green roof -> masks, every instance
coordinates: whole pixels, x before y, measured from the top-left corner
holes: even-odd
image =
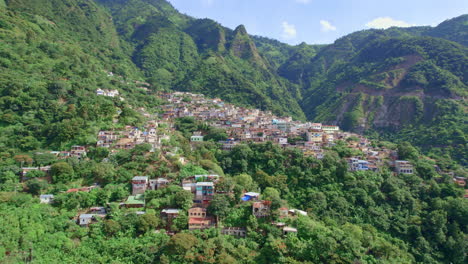
[[[129,196],[126,202],[124,203],[127,204],[142,204],[144,205],[145,203],[144,196],[143,194],[139,194],[135,196]]]

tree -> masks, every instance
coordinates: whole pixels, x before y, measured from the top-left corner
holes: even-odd
[[[103,183],[111,183],[115,182],[116,174],[115,170],[113,165],[109,163],[96,163],[94,167],[92,173],[93,179],[98,182]]]
[[[47,182],[35,179],[34,179],[27,181],[26,185],[28,192],[34,195],[38,195],[42,192],[40,191],[47,189],[48,185]]]
[[[105,233],[109,236],[113,236],[117,234],[121,229],[121,225],[118,222],[111,219],[109,220],[105,220],[103,224],[103,228]]]
[[[24,164],[32,164],[33,160],[29,155],[15,155],[14,158],[15,161],[21,164],[21,166]]]
[[[245,173],[233,177],[233,180],[240,186],[242,186],[242,188],[249,191],[253,191],[257,190],[258,186],[257,185],[253,180],[251,176]]]
[[[150,231],[155,229],[159,224],[159,217],[158,219],[155,215],[148,213],[139,216],[139,220],[137,225],[137,229],[140,234],[143,234]]]
[[[101,161],[109,156],[110,152],[108,148],[98,147],[94,148],[90,148],[87,152],[87,157],[97,161]]]
[[[221,194],[219,194],[214,196],[208,208],[208,212],[220,218],[221,219],[225,218],[228,214],[230,212],[231,208],[230,202],[228,196]]]
[[[31,170],[33,171],[29,171],[26,175],[26,177],[31,178],[41,178],[46,176],[46,173],[44,171],[38,170]]]
[[[274,188],[268,187],[263,191],[262,195],[262,199],[267,200],[272,202],[271,205],[271,209],[274,210],[275,210],[281,207],[282,200],[281,200],[279,191]]]
[[[398,145],[398,155],[399,159],[404,160],[417,160],[419,154],[416,148],[415,148],[408,142],[403,142],[399,144]]]
[[[212,140],[211,141],[219,142],[217,141],[225,141],[228,137],[225,130],[224,129],[214,128],[210,128],[208,132],[204,137],[204,140],[208,141]]]
[[[189,163],[181,168],[179,175],[182,179],[196,175],[204,175],[208,174],[208,172],[202,168],[196,165]]]
[[[74,171],[73,169],[68,163],[64,162],[59,162],[52,165],[51,168],[50,172],[54,183],[66,183],[70,181],[74,178]]]
[[[178,233],[171,238],[167,244],[167,252],[170,254],[176,255],[183,256],[192,248],[196,245],[198,244],[198,240],[194,235],[186,233]]]
[[[423,160],[418,160],[415,165],[415,168],[419,176],[423,178],[424,179],[429,180],[435,177],[437,174],[434,167],[434,164],[433,164],[427,160],[421,159]]]
[[[191,192],[185,190],[181,190],[177,192],[176,192],[174,196],[174,202],[175,206],[184,210],[187,210],[192,206],[193,202],[193,196]]]
[[[33,157],[35,164],[41,166],[45,166],[54,163],[57,159],[58,158],[54,155],[50,153],[35,153]]]
[[[179,231],[186,230],[188,226],[188,217],[186,213],[184,212],[185,213],[180,213],[173,221],[173,223],[170,230],[178,232]]]

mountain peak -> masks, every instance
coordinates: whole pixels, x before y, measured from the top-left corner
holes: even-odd
[[[235,35],[239,34],[242,35],[248,35],[247,31],[244,25],[240,24],[242,25],[237,26],[234,32]]]

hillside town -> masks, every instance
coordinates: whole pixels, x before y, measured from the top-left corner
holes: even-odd
[[[378,171],[384,167],[391,168],[395,174],[414,174],[414,167],[409,161],[398,160],[396,151],[374,146],[371,141],[360,135],[341,131],[338,126],[307,122],[294,121],[289,117],[279,117],[268,111],[235,106],[216,98],[211,99],[199,94],[183,92],[159,94],[166,103],[161,106],[162,110],[159,114],[151,115],[143,109],[139,109],[149,120],[143,128],[126,126],[124,130],[99,131],[95,147],[108,149],[113,153],[123,150],[130,150],[141,144],[148,144],[151,148],[150,153],[159,150],[168,155],[178,150],[162,149],[164,142],[170,141],[170,135],[175,131],[174,124],[176,119],[189,117],[213,127],[227,131],[227,139],[216,143],[225,151],[230,151],[240,144],[270,142],[284,148],[294,148],[300,150],[306,156],[322,159],[327,148],[333,147],[339,140],[347,143],[347,146],[361,154],[346,159],[349,171]],[[217,185],[223,178],[218,175],[193,175],[177,183],[172,179],[162,177],[153,179],[148,176],[136,176],[131,180],[132,194],[120,203],[120,207],[136,210],[136,214],[145,214],[145,193],[166,188],[171,185],[177,184],[192,195],[193,205],[188,209],[187,225],[189,230],[204,229],[218,226],[218,219],[210,214],[207,210],[215,194],[232,195],[234,193],[218,189]],[[241,203],[250,203],[252,215],[258,218],[268,217],[273,213],[278,214],[282,220],[293,217],[305,216],[309,213],[297,209],[282,207],[273,212],[270,201],[261,199],[262,195],[254,190],[246,190],[242,196],[238,198]],[[92,207],[76,216],[77,223],[81,226],[87,226],[107,216],[108,207]],[[164,208],[159,215],[165,224],[164,232],[174,234],[173,224],[181,212],[181,208]],[[70,151],[55,151],[49,152],[61,159],[72,158],[82,159],[86,157],[87,146],[73,146]],[[22,181],[28,180],[27,174],[32,171],[43,171],[45,180],[51,180],[47,177],[51,166],[44,167],[23,167],[21,171]],[[222,226],[221,233],[238,237],[245,237],[247,229],[235,226],[227,227]],[[205,140],[203,132],[194,132],[189,141],[194,149]],[[297,232],[297,229],[282,222],[271,223],[285,234]],[[65,192],[88,192],[101,186],[93,186],[69,189]],[[53,204],[54,195],[40,195],[40,203]],[[462,187],[466,185],[466,178],[454,177],[454,182]],[[179,161],[184,162],[183,156]],[[468,192],[464,197],[468,198]]]

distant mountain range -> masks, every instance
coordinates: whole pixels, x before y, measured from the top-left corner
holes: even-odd
[[[165,0],[27,0],[0,0],[0,38],[5,45],[0,45],[0,64],[3,89],[2,96],[18,100],[18,91],[22,91],[30,101],[41,101],[38,107],[49,113],[48,106],[60,98],[82,104],[78,100],[103,85],[123,89],[137,104],[142,102],[143,95],[134,94],[128,86],[106,80],[101,74],[108,69],[128,79],[148,80],[156,90],[178,90],[199,92],[237,104],[271,110],[280,115],[290,115],[297,119],[328,122],[341,125],[344,129],[392,140],[408,140],[428,150],[451,155],[463,164],[467,164],[466,132],[468,61],[468,14],[448,20],[435,27],[392,28],[385,30],[366,30],[350,34],[329,45],[306,45],[291,46],[275,40],[249,35],[242,24],[233,31],[210,19],[197,19],[180,13]],[[11,117],[28,128],[28,106],[21,102],[12,102],[2,97],[0,108],[4,125],[11,124]],[[29,91],[32,79],[39,90],[44,89],[44,94]],[[50,124],[62,123],[66,117],[47,119]],[[104,119],[99,111],[91,120],[81,117],[86,122]],[[47,140],[53,131],[37,128]]]

